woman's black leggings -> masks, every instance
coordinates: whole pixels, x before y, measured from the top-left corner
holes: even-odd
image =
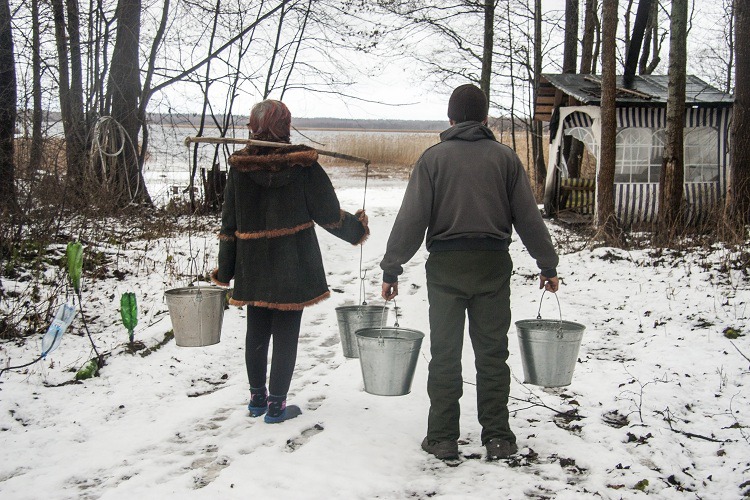
[[[297,349],[302,315],[302,311],[284,311],[252,306],[247,306],[247,313],[248,325],[246,337],[246,364],[250,388],[260,388],[266,386],[266,380],[269,344],[273,336],[273,344],[270,377],[268,388],[270,394],[282,396],[286,395],[289,389],[296,361]]]

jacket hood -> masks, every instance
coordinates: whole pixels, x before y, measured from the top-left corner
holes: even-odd
[[[233,169],[246,174],[257,184],[267,187],[279,187],[288,184],[298,177],[304,168],[309,167],[317,162],[318,153],[315,149],[302,145],[286,145],[277,148],[267,147],[248,146],[232,154],[229,158],[228,163]]]
[[[440,134],[441,141],[453,140],[453,139],[469,141],[475,141],[485,139],[496,140],[491,130],[480,122],[474,121],[465,121],[454,125]]]

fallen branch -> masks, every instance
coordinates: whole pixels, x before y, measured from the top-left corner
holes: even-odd
[[[188,147],[193,143],[231,144],[240,144],[270,147],[280,147],[287,146],[290,144],[267,141],[262,141],[250,139],[244,139],[224,137],[191,137],[189,136],[185,138],[184,144]],[[371,160],[351,155],[323,150],[315,148],[319,154],[326,156],[353,161],[365,164],[365,166],[370,165]]]
[[[749,362],[750,362],[750,358],[747,357],[735,344],[735,343],[730,341],[730,342],[733,346],[739,353],[739,354]]]
[[[669,429],[673,432],[683,435],[687,437],[705,440],[710,442],[721,443],[730,442],[730,440],[723,440],[701,435],[686,431],[675,429],[672,425],[672,420],[671,413],[668,407],[663,411],[656,411],[656,413],[661,414],[664,420],[668,423]]]
[[[723,440],[709,437],[693,433],[672,428],[671,424],[669,429],[676,433],[681,434],[687,437],[700,439],[712,442],[721,443],[729,442],[731,440]]]

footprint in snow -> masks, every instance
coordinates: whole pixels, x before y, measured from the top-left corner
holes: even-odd
[[[285,451],[290,452],[294,452],[309,441],[312,437],[324,430],[324,427],[320,424],[315,424],[314,426],[304,430],[300,435],[294,438],[287,440],[286,447]]]

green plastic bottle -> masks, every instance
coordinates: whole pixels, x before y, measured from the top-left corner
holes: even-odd
[[[80,282],[82,270],[83,252],[83,245],[79,242],[69,242],[66,250],[68,273],[73,287],[76,293],[80,293]]]
[[[121,296],[120,305],[121,318],[124,326],[128,330],[130,343],[134,342],[134,329],[138,323],[137,303],[135,294],[131,292],[126,292]]]
[[[91,378],[97,375],[98,369],[98,364],[96,359],[91,359],[80,369],[78,371],[75,376],[75,380],[82,380]]]

